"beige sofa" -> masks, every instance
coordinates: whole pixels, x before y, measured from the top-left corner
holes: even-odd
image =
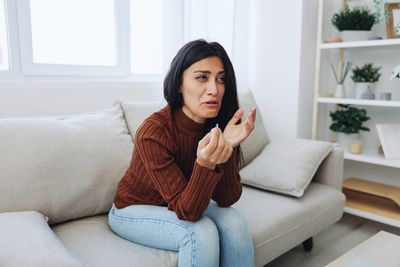
[[[12,118],[0,118],[0,266],[55,266],[132,267],[177,266],[177,253],[145,247],[122,239],[110,231],[107,221],[107,213],[111,205],[117,184],[129,163],[133,147],[132,135],[143,118],[160,107],[160,103],[116,103],[112,108],[96,112],[58,117]],[[262,266],[341,219],[345,197],[340,191],[343,165],[343,151],[334,147],[324,159],[301,197],[290,196],[245,186],[240,201],[233,206],[246,218],[254,240],[255,256],[255,266]],[[244,159],[243,176],[247,176],[249,183],[255,185],[252,176],[263,177],[268,164],[262,159],[265,149],[272,146],[258,115],[255,133],[243,145]],[[250,94],[241,94],[241,106],[248,110],[254,103]],[[279,162],[286,168],[292,166],[296,160]],[[287,174],[283,175],[282,181],[290,180]]]

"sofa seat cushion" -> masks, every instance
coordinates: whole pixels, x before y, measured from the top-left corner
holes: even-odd
[[[245,186],[241,198],[234,206],[246,219],[252,234],[255,252],[255,266],[261,266],[266,262],[270,261],[289,250],[293,247],[293,243],[301,244],[305,240],[323,230],[323,229],[339,220],[342,215],[345,199],[344,195],[339,191],[329,186],[312,182],[307,191],[302,198],[296,198],[268,192],[258,189]]]
[[[178,253],[170,251],[160,250],[143,246],[123,239],[112,232],[108,225],[107,215],[99,215],[85,218],[60,224],[53,227],[53,230],[64,243],[67,248],[90,266],[103,267],[117,266],[120,267],[146,267],[163,266],[168,267],[177,266],[178,262]]]

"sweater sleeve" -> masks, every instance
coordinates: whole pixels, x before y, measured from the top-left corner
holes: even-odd
[[[232,205],[239,200],[242,192],[242,186],[239,173],[238,160],[237,162],[236,150],[235,150],[229,160],[225,163],[220,165],[220,166],[223,171],[223,175],[219,180],[213,192],[212,199],[217,202],[218,206],[224,207],[228,207]]]
[[[168,208],[176,213],[179,219],[192,221],[196,221],[200,219],[208,205],[215,187],[219,179],[223,174],[223,170],[217,169],[214,171],[199,165],[195,162],[191,176],[187,183],[182,172],[175,160],[174,152],[175,148],[173,139],[160,122],[147,121],[138,129],[135,139],[135,145],[141,159],[152,181],[163,198],[168,204]]]

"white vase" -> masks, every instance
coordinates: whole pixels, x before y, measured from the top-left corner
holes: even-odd
[[[342,84],[337,84],[334,94],[334,97],[337,98],[344,98],[345,96],[345,92],[344,85]]]
[[[361,151],[361,137],[359,133],[347,134],[339,132],[338,132],[336,136],[336,141],[339,145],[339,146],[343,148],[346,153],[348,151],[355,154],[359,154]]]
[[[343,43],[344,42],[360,41],[367,40],[372,36],[372,31],[363,31],[349,30],[345,30],[340,32]]]
[[[375,83],[371,82],[364,82],[360,83],[358,82],[354,84],[355,92],[355,98],[358,99],[375,99],[374,90],[375,92]]]

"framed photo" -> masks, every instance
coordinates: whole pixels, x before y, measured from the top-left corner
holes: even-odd
[[[382,146],[385,158],[392,159],[400,159],[400,124],[377,124],[376,126],[380,141],[380,142]]]
[[[385,6],[385,13],[387,17],[386,22],[387,39],[394,38],[400,38],[400,3],[386,3]]]

